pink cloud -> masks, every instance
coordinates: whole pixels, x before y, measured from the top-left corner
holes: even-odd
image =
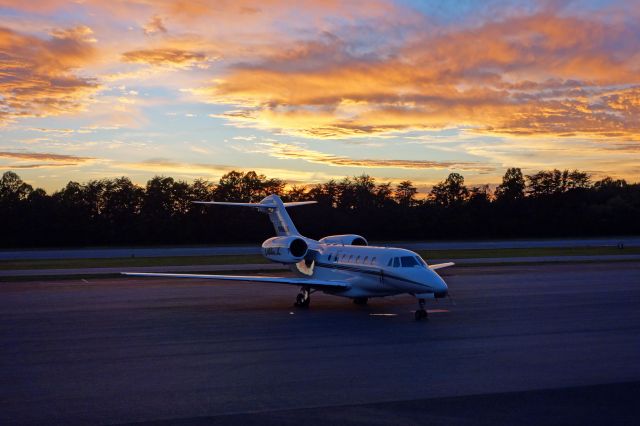
[[[18,33],[5,28],[0,28],[0,50],[3,60],[0,64],[0,93],[1,97],[0,122],[6,122],[18,117],[57,115],[80,110],[86,101],[98,88],[97,82],[85,77],[74,75],[73,70],[91,62],[96,55],[89,27],[77,27],[69,29],[54,31],[50,39],[43,39]]]

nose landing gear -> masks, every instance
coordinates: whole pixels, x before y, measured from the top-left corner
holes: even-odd
[[[311,292],[309,287],[302,287],[299,294],[298,294],[296,298],[296,303],[295,301],[294,306],[299,307],[308,307],[310,303],[310,296]]]
[[[425,299],[418,299],[419,307],[419,309],[415,311],[415,320],[417,321],[424,320],[422,319],[427,320],[428,318],[428,314],[426,310],[425,309]]]
[[[366,297],[360,297],[358,298],[354,298],[353,301],[354,304],[363,306],[368,304],[368,298]]]

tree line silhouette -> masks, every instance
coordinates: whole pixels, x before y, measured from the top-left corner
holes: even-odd
[[[285,181],[252,172],[233,171],[224,175],[217,184],[201,179],[189,183],[162,176],[154,177],[142,188],[126,177],[94,180],[85,183],[71,182],[51,195],[24,182],[15,172],[6,171],[0,181],[0,221],[2,228],[1,247],[33,247],[54,246],[192,244],[258,242],[274,234],[269,221],[253,210],[194,204],[195,200],[255,202],[272,193],[278,194],[286,201],[316,200],[318,205],[291,209],[290,213],[298,228],[303,234],[313,238],[342,233],[358,233],[371,240],[452,239],[550,237],[640,234],[640,185],[608,177],[594,182],[586,172],[550,170],[524,176],[520,168],[509,168],[494,192],[486,185],[467,187],[461,174],[452,173],[421,199],[415,186],[408,180],[393,186],[389,183],[376,183],[374,178],[364,175],[314,185],[286,187]]]

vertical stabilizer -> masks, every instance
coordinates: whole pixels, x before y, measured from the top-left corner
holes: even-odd
[[[291,207],[316,203],[316,201],[290,202],[283,203],[279,196],[274,194],[266,197],[258,203],[244,203],[205,201],[197,201],[194,203],[203,204],[212,204],[255,208],[268,215],[274,227],[277,236],[301,236],[293,223],[285,207]]]
[[[262,206],[264,204],[270,206],[265,208],[261,207],[260,211],[267,213],[271,221],[278,236],[300,235],[289,215],[283,202],[277,195],[269,195],[259,202]]]

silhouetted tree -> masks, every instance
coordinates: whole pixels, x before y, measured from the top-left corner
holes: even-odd
[[[282,194],[284,190],[285,182],[279,179],[268,179],[263,175],[259,175],[253,171],[245,172],[232,171],[222,176],[216,189],[215,194],[218,200],[241,202],[256,202],[270,194]]]
[[[404,207],[412,207],[416,205],[417,201],[416,199],[417,189],[410,180],[406,180],[399,183],[396,188],[394,192],[394,198],[398,204]]]
[[[590,182],[590,178],[588,174],[584,172],[566,170],[562,171],[555,169],[551,171],[540,171],[535,174],[526,176],[528,183],[527,191],[532,196],[536,197],[562,193],[571,189],[582,188],[587,188]]]
[[[325,183],[313,185],[308,194],[309,199],[317,201],[321,205],[332,207],[337,207],[339,202],[340,196],[340,189],[339,184],[333,179]]]
[[[522,197],[523,179],[520,169],[510,168],[505,175],[494,200],[487,185],[475,186],[468,190],[461,175],[454,172],[432,189],[428,203],[415,202],[417,191],[410,181],[402,181],[393,192],[390,183],[376,184],[375,179],[365,175],[303,187],[294,185],[283,196],[292,201],[311,199],[320,202],[316,206],[290,210],[298,228],[307,235],[317,238],[330,234],[359,233],[371,239],[476,238],[633,234],[640,234],[640,185],[606,177],[592,184],[587,173],[576,171],[541,171],[527,177],[526,197]],[[39,188],[34,189],[13,172],[4,173],[0,182],[0,222],[3,226],[0,242],[3,247],[114,244],[255,242],[273,235],[270,223],[253,210],[208,206],[191,203],[195,200],[257,201],[270,193],[284,193],[284,181],[249,172],[228,172],[217,185],[204,180],[196,180],[191,184],[168,177],[155,176],[143,188],[125,178],[91,180],[85,183],[71,182],[51,195]]]
[[[525,180],[520,168],[508,168],[504,176],[501,184],[496,187],[495,196],[497,201],[503,201],[507,202],[520,200],[524,198],[525,194]]]
[[[601,180],[595,182],[593,187],[596,191],[619,190],[627,186],[627,182],[624,180],[615,180],[610,177],[606,177]]]
[[[474,186],[469,192],[467,202],[471,204],[481,204],[485,205],[490,203],[490,198],[491,196],[488,183],[484,185]]]
[[[211,201],[214,196],[216,188],[214,184],[206,180],[200,179],[196,179],[191,186],[190,190],[192,197],[194,201]]]
[[[338,196],[336,204],[338,208],[348,210],[360,210],[373,208],[376,206],[381,206],[391,201],[391,192],[390,183],[376,185],[374,177],[364,174],[350,178],[345,178],[335,185],[335,189],[333,186],[323,188],[322,192],[329,194],[329,190],[336,190]]]
[[[0,202],[8,205],[14,203],[25,200],[33,190],[32,186],[22,181],[16,173],[9,171],[2,174],[0,181]]]
[[[175,183],[174,179],[170,177],[164,177],[156,176],[148,181],[146,185],[144,201],[142,207],[142,213],[151,216],[149,217],[157,216],[170,217],[174,212],[174,204],[173,187]]]
[[[449,206],[462,203],[467,198],[468,194],[468,190],[464,184],[464,177],[457,173],[451,173],[445,180],[435,185],[432,189],[430,194],[435,203],[442,206]]]
[[[352,186],[354,205],[356,209],[361,210],[372,208],[375,204],[375,187],[376,189],[375,179],[363,173],[362,175],[354,177],[352,181]]]
[[[305,186],[297,185],[293,185],[285,194],[284,198],[288,201],[302,201],[309,200],[309,195]]]
[[[388,207],[396,204],[393,198],[393,192],[391,188],[391,182],[382,184],[378,184],[375,189],[374,205],[379,208],[384,207]]]

